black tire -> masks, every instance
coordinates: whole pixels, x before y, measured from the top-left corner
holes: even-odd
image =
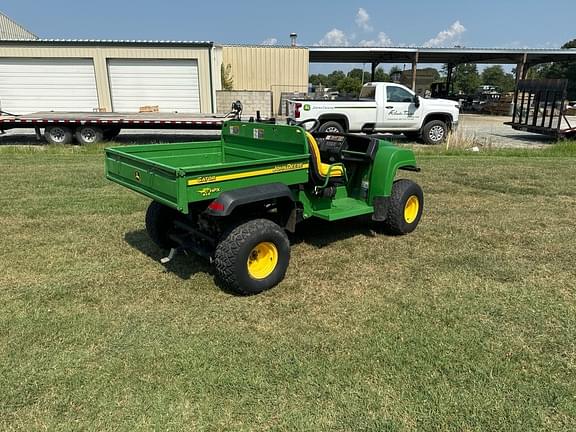
[[[424,199],[423,192],[419,185],[412,181],[403,179],[395,182],[393,186],[392,193],[389,202],[387,217],[384,223],[385,232],[394,235],[402,235],[407,234],[415,230],[421,218],[424,204]],[[414,205],[413,200],[416,199],[417,207],[414,212]],[[408,209],[408,203],[410,199],[410,209]]]
[[[446,123],[442,121],[438,120],[434,120],[427,123],[422,129],[422,140],[427,144],[433,145],[443,143],[447,139],[448,133],[448,127]]]
[[[318,132],[343,133],[344,133],[345,129],[341,123],[334,121],[328,121],[326,122],[321,124],[318,129]]]
[[[252,295],[260,293],[273,287],[283,280],[289,264],[290,256],[290,243],[285,231],[275,223],[266,219],[258,219],[236,225],[228,230],[223,236],[216,248],[214,262],[218,280],[225,288],[242,295]],[[268,273],[256,279],[248,268],[253,257],[257,260],[257,248],[269,244],[273,245],[276,251],[276,261],[266,269]]]
[[[421,135],[420,132],[416,132],[412,131],[413,132],[403,132],[403,133],[407,139],[414,141],[417,141],[421,139]]]
[[[58,125],[56,126],[49,126],[45,128],[44,136],[48,143],[53,144],[68,144],[72,143],[73,138],[73,134],[71,129],[67,127]]]
[[[105,140],[109,141],[113,139],[118,136],[121,131],[121,128],[111,128],[103,131],[103,136]]]
[[[86,126],[82,126],[76,129],[75,133],[75,137],[78,143],[82,145],[94,144],[99,142],[103,140],[104,136],[103,130],[100,127],[88,125]]]
[[[153,242],[162,249],[170,249],[177,246],[175,242],[170,239],[168,235],[173,226],[173,222],[177,215],[176,211],[166,206],[155,201],[152,201],[147,210],[145,221],[147,233]]]

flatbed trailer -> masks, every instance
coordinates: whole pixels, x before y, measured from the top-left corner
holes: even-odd
[[[111,112],[107,113],[99,112],[41,112],[19,115],[11,115],[0,113],[0,131],[21,128],[34,128],[39,141],[43,136],[49,143],[60,144],[70,144],[74,139],[81,144],[89,144],[112,139],[119,134],[122,129],[171,129],[194,130],[220,130],[224,121],[239,117],[241,112],[234,111],[225,115],[203,115],[179,113],[123,113]]]

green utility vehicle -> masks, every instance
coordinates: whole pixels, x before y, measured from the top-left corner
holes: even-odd
[[[290,260],[290,244],[286,232],[294,232],[298,223],[313,216],[329,222],[368,214],[389,233],[399,235],[412,232],[420,221],[423,208],[423,192],[413,181],[395,179],[398,170],[418,171],[413,151],[396,147],[389,142],[367,136],[315,132],[319,121],[311,119],[295,125],[281,125],[273,123],[230,121],[224,123],[220,141],[114,147],[106,149],[106,175],[108,179],[153,199],[146,213],[146,229],[151,239],[161,248],[171,250],[164,262],[171,260],[178,251],[192,251],[211,260],[215,267],[217,278],[226,288],[242,294],[255,294],[275,286],[284,278]]]

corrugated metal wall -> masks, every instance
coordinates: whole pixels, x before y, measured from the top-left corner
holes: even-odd
[[[234,90],[267,90],[272,92],[274,112],[278,114],[280,107],[281,92],[306,92],[308,83],[309,63],[308,49],[296,47],[235,46],[223,46],[223,65],[230,64]]]
[[[14,40],[21,39],[32,40],[37,39],[37,36],[28,31],[5,15],[0,12],[0,40]]]
[[[33,42],[11,43],[7,42],[3,44],[0,40],[0,57],[11,58],[84,58],[93,59],[98,93],[99,106],[111,111],[112,107],[110,87],[107,64],[109,59],[189,59],[198,61],[198,70],[200,93],[200,112],[205,113],[212,113],[212,100],[215,104],[215,90],[210,87],[210,73],[219,79],[219,75],[210,66],[210,47],[163,47],[153,46],[149,47],[144,44],[140,46],[126,46],[110,44],[95,45],[61,44],[50,45]]]

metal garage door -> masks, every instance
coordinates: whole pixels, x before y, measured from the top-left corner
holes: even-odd
[[[161,112],[172,112],[195,113],[200,111],[200,105],[198,75],[198,66],[196,60],[163,60],[147,59],[143,60],[123,59],[112,59],[107,62],[111,90],[113,110],[119,112],[137,112],[141,106],[158,106]]]
[[[74,59],[52,58],[47,59],[31,58],[0,58],[0,110],[15,114],[31,113],[38,111],[92,111],[99,107],[96,86],[94,67],[91,59]]]

